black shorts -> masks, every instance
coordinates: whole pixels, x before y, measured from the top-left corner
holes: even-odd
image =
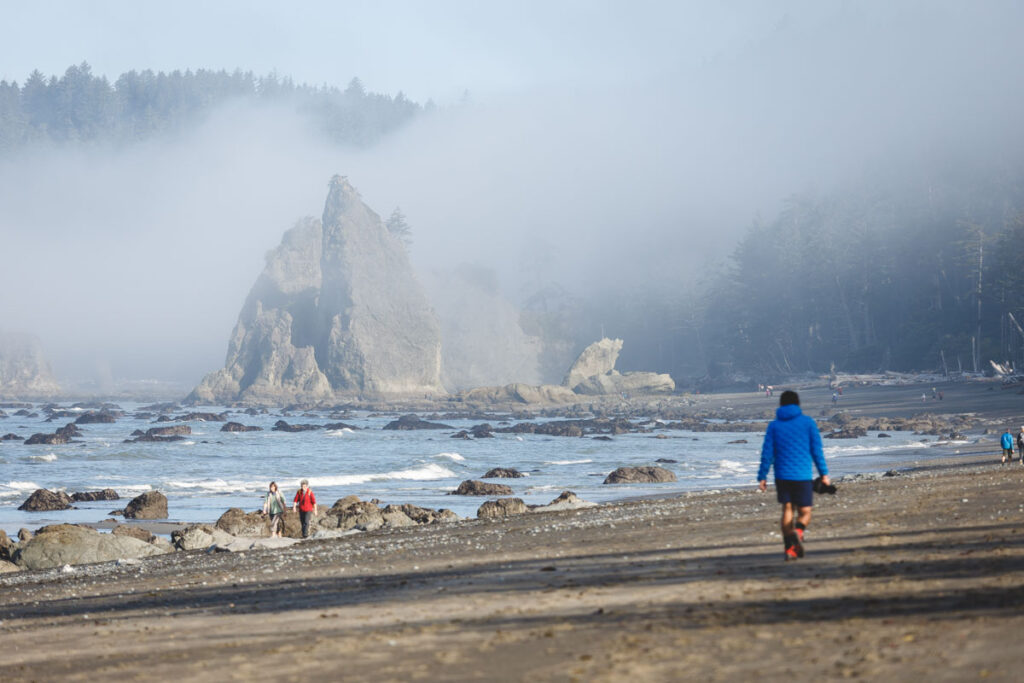
[[[778,502],[782,504],[791,503],[797,507],[813,507],[813,484],[812,480],[784,480],[776,479],[775,482]]]

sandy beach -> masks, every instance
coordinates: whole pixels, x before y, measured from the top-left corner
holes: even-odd
[[[669,499],[627,501],[588,509],[374,532],[338,539],[310,541],[283,549],[230,553],[180,552],[130,564],[106,564],[6,575],[0,579],[0,680],[166,679],[197,680],[747,680],[838,679],[1017,680],[1024,656],[1015,642],[1024,625],[1024,466],[999,464],[994,443],[987,440],[925,465],[903,464],[897,476],[870,476],[842,481],[837,496],[818,496],[804,560],[784,563],[774,495],[749,488],[693,493]],[[943,409],[989,411],[999,418],[1013,419],[1016,393],[966,385],[947,389]],[[895,394],[873,390],[843,396],[868,414]],[[918,386],[878,414],[912,409]]]

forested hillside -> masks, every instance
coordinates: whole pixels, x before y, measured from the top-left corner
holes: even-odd
[[[69,67],[60,78],[33,71],[23,83],[0,81],[0,155],[41,142],[131,142],[144,140],[161,133],[182,131],[197,123],[202,115],[232,100],[293,105],[310,123],[337,143],[367,145],[413,118],[423,108],[400,94],[392,96],[367,92],[358,79],[353,79],[345,89],[300,85],[276,75],[256,76],[252,72],[207,70],[162,72],[130,71],[120,75],[112,85],[104,76],[95,76],[87,63]]]

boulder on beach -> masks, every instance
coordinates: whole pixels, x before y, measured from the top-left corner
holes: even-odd
[[[21,568],[17,565],[7,560],[0,559],[0,574],[11,573],[21,571]]]
[[[661,467],[653,466],[641,466],[637,467],[622,467],[618,468],[608,475],[602,484],[656,483],[673,482],[677,481],[676,475],[671,471]]]
[[[248,513],[239,508],[230,508],[215,522],[215,527],[237,537],[270,537],[269,518],[256,511]]]
[[[174,530],[171,534],[171,542],[176,549],[181,551],[198,550],[205,550],[214,545],[228,545],[234,541],[235,537],[209,524],[194,524],[181,529]]]
[[[36,489],[29,497],[18,509],[24,511],[32,511],[30,512],[65,510],[71,508],[72,499],[65,492],[59,491],[52,491],[45,489]]]
[[[522,499],[518,498],[501,498],[493,501],[487,501],[478,508],[477,517],[481,519],[490,518],[499,518],[527,512],[528,508]]]
[[[257,426],[250,426],[235,422],[228,422],[219,430],[222,432],[245,432],[262,431],[262,428]]]
[[[85,564],[123,559],[138,559],[164,553],[159,547],[128,536],[101,533],[85,527],[65,524],[42,527],[30,541],[20,544],[14,555],[14,562],[22,568],[32,570],[53,568],[65,565]]]
[[[10,539],[4,531],[0,528],[0,560],[11,560],[11,555],[16,545]]]
[[[119,495],[112,489],[109,488],[97,491],[76,492],[70,495],[71,502],[89,502],[96,501],[119,500]]]
[[[148,491],[131,500],[124,509],[123,514],[125,518],[140,519],[164,519],[168,517],[168,502],[166,496],[158,491]]]
[[[381,515],[383,519],[385,527],[399,528],[401,527],[416,526],[417,523],[404,512],[400,506],[392,505],[388,505],[381,509]]]
[[[482,479],[495,478],[521,478],[527,476],[514,468],[505,468],[499,467],[497,468],[493,468],[483,475]]]
[[[496,484],[484,482],[477,480],[466,480],[461,482],[457,489],[448,493],[447,495],[463,495],[486,496],[508,496],[513,494],[513,490],[509,486],[502,484]]]
[[[411,519],[418,524],[428,524],[445,523],[459,520],[458,516],[453,511],[444,508],[436,510],[421,507],[410,504],[403,504],[401,505],[393,506],[405,513]]]

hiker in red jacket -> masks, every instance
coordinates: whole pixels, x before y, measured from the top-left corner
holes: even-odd
[[[314,517],[318,515],[318,508],[315,495],[309,487],[309,480],[303,479],[300,484],[300,489],[296,494],[293,503],[293,511],[298,508],[301,522],[302,532],[302,537],[307,538],[309,534],[310,518],[310,513]]]

